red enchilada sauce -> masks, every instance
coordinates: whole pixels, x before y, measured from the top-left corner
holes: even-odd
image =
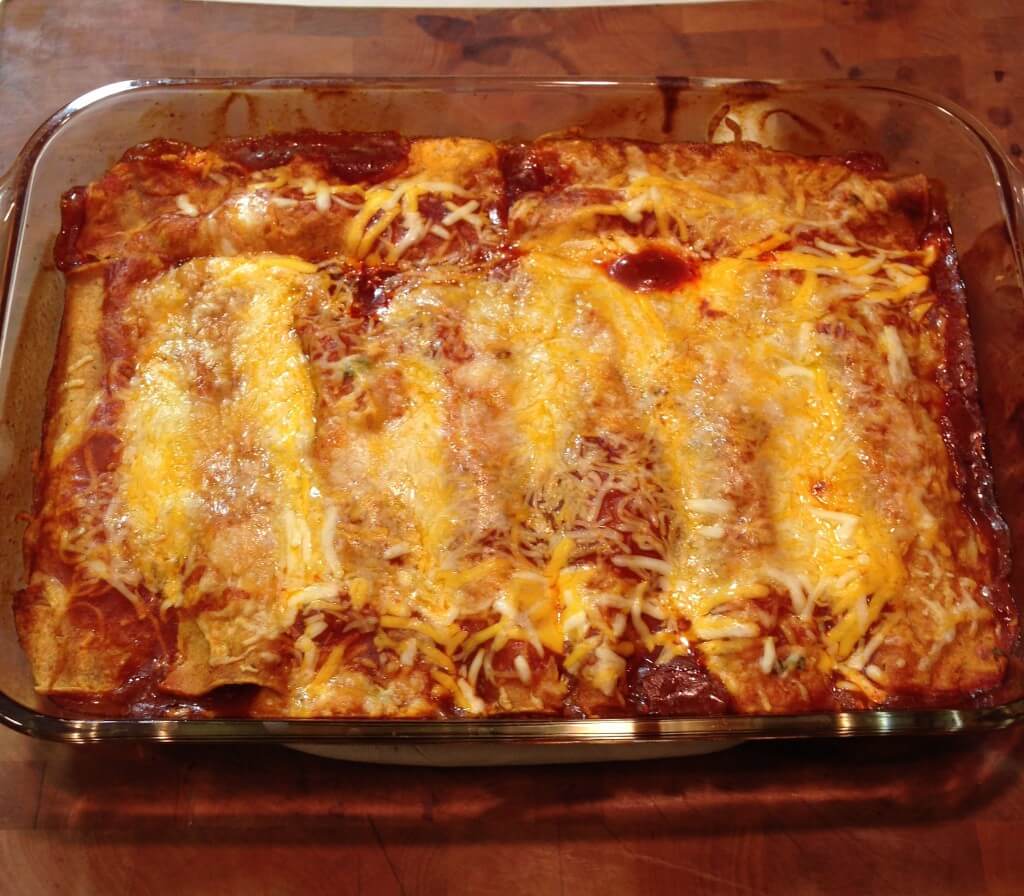
[[[654,247],[621,256],[606,267],[609,277],[629,289],[640,292],[662,291],[669,292],[678,289],[686,283],[695,280],[699,274],[699,266],[694,260],[688,259],[665,249]]]
[[[54,247],[54,261],[58,270],[65,272],[95,259],[79,254],[77,247],[77,242],[86,222],[87,186],[75,186],[63,194],[61,201],[61,228]]]
[[[951,227],[942,203],[932,205],[923,245],[932,244],[939,254],[930,271],[931,287],[938,299],[937,307],[948,314],[945,328],[946,362],[940,370],[939,383],[943,391],[943,403],[939,416],[939,423],[951,464],[951,484],[960,493],[963,508],[986,545],[994,582],[982,592],[984,599],[1000,619],[1003,638],[1001,648],[1008,654],[1020,649],[1018,619],[1007,579],[1010,567],[1010,541],[1008,528],[998,509],[994,484],[985,449],[985,426],[978,400],[977,372],[969,328],[966,292],[959,274]]]
[[[632,666],[631,703],[637,715],[719,715],[730,711],[731,701],[727,690],[718,678],[710,673],[695,654],[685,654],[659,666],[652,658],[644,659]]]
[[[299,157],[322,165],[328,174],[345,184],[378,183],[400,174],[408,164],[409,142],[396,132],[373,132],[369,133],[300,131],[295,133],[272,134],[264,137],[229,139],[216,144],[213,149],[226,159],[240,165],[251,172],[282,166]]]
[[[527,193],[544,192],[568,182],[571,173],[559,160],[556,152],[519,144],[501,146],[499,162],[502,176],[505,183],[505,193],[509,206]]]

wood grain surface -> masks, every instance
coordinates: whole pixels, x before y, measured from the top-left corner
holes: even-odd
[[[1024,730],[986,736],[876,741],[751,744],[706,757],[635,764],[472,770],[405,769],[338,763],[270,747],[62,747],[0,731],[0,894],[268,894],[655,893],[1014,894],[1024,892]],[[992,128],[1012,156],[1024,146],[1024,5],[1018,0],[772,0],[691,6],[547,11],[348,11],[151,0],[0,0],[1,167],[6,167],[40,120],[70,99],[102,83],[140,76],[252,74],[413,74],[654,75],[896,79],[930,88],[966,105]]]

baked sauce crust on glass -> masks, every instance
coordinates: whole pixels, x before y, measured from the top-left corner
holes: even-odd
[[[1003,679],[1018,625],[1007,587],[1008,550],[985,456],[964,297],[940,189],[922,177],[891,178],[876,158],[803,158],[749,145],[648,144],[616,140],[546,139],[523,145],[377,134],[305,132],[222,142],[203,149],[161,139],[132,149],[97,182],[67,192],[55,259],[67,278],[67,298],[26,545],[29,583],[16,599],[16,621],[40,691],[90,711],[139,716],[239,715],[295,717],[622,716],[782,713],[975,703]]]

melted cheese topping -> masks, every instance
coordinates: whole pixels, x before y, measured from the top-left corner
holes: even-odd
[[[266,253],[189,262],[135,289],[128,317],[140,334],[133,373],[117,394],[122,456],[99,547],[80,559],[93,577],[184,621],[168,688],[196,694],[222,683],[255,681],[279,693],[279,711],[301,715],[417,715],[452,706],[463,713],[560,712],[566,700],[590,713],[625,706],[631,673],[697,656],[743,711],[780,711],[820,704],[833,685],[872,702],[925,683],[960,630],[993,623],[983,600],[985,552],[954,490],[937,416],[941,331],[923,321],[935,301],[928,274],[936,253],[871,245],[849,229],[856,209],[885,210],[886,192],[868,179],[832,171],[780,170],[757,190],[723,184],[699,168],[687,174],[629,148],[625,171],[557,199],[527,194],[508,213],[525,253],[513,264],[450,266],[445,242],[462,227],[480,234],[487,224],[456,160],[449,164],[440,144],[405,177],[372,186],[294,180],[289,171],[261,172],[229,203],[237,230],[258,230],[269,209],[346,210],[337,252],[353,262],[394,264],[428,237],[440,248],[430,268],[388,280],[385,301],[369,313],[335,267]],[[670,288],[629,290],[607,272],[621,253],[683,248],[697,275]],[[68,428],[53,456],[60,463],[82,432]],[[201,214],[186,195],[176,202],[181,216]],[[444,212],[424,215],[426,196]]]
[[[253,620],[240,613],[239,624],[253,629],[241,640],[219,631],[217,641],[240,641],[259,635],[240,655],[227,651],[224,661],[240,659],[291,625],[297,608],[338,595],[337,587],[321,588],[328,563],[313,532],[319,532],[325,510],[311,460],[314,431],[314,392],[307,363],[293,328],[293,306],[303,287],[299,273],[316,270],[288,258],[198,262],[162,277],[135,292],[135,304],[146,315],[135,375],[121,394],[125,410],[121,423],[123,454],[118,492],[108,513],[107,538],[116,555],[131,559],[142,586],[163,597],[163,608],[188,606],[214,590],[234,589],[262,605]]]
[[[324,609],[349,604],[374,620],[379,642],[433,667],[433,681],[471,712],[485,662],[515,640],[562,657],[565,671],[610,697],[622,684],[627,666],[620,650],[638,643],[663,663],[693,648],[715,663],[749,642],[771,675],[777,660],[799,645],[780,636],[774,616],[789,614],[805,661],[825,669],[863,669],[908,592],[907,554],[941,514],[924,479],[904,481],[902,494],[882,493],[870,432],[905,406],[892,390],[870,412],[856,406],[856,390],[869,384],[845,382],[848,355],[874,362],[881,348],[906,388],[911,368],[893,325],[877,326],[832,296],[849,281],[800,269],[798,259],[725,258],[673,294],[640,294],[618,285],[599,268],[534,251],[506,283],[484,276],[409,280],[345,358],[306,358],[292,326],[297,300],[318,290],[322,275],[268,259],[205,263],[199,293],[187,268],[139,291],[151,336],[143,342],[137,373],[125,393],[125,449],[121,498],[124,547],[146,587],[183,607],[216,585],[243,590],[262,605],[255,611],[210,632],[219,641],[260,649],[299,620],[303,623],[298,711],[321,712],[333,705],[333,681],[350,673],[338,649],[320,650]],[[208,550],[217,524],[241,526],[251,541],[231,542],[238,555]],[[648,502],[640,515],[608,518],[603,509],[609,492]],[[838,313],[865,328],[864,339],[836,341],[821,330]],[[340,373],[353,390],[336,402],[325,401],[326,383]],[[515,679],[529,685],[534,674],[521,652],[510,663]],[[225,495],[214,500],[208,484],[226,463]],[[936,426],[921,413],[913,424],[938,446]],[[251,555],[270,546],[275,562],[267,575]],[[241,447],[257,466],[248,480],[238,455]],[[204,568],[202,587],[187,584],[197,562]],[[216,391],[212,398],[196,388],[198,375]],[[940,619],[938,637],[956,622],[948,614]],[[329,314],[305,331],[338,324]],[[260,510],[245,518],[250,491]],[[718,310],[714,318],[701,312],[701,300]]]

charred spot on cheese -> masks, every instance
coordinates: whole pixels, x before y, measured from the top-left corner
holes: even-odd
[[[695,260],[682,257],[675,253],[659,247],[651,247],[638,252],[623,255],[607,265],[607,274],[614,280],[633,291],[646,292],[656,291],[665,292],[673,292],[699,276],[699,267]]]
[[[293,133],[280,133],[261,137],[230,139],[217,144],[216,149],[224,158],[240,165],[251,172],[284,166],[298,157],[322,165],[329,176],[346,184],[377,183],[400,174],[408,162],[409,142],[396,132],[331,132],[300,131]]]

